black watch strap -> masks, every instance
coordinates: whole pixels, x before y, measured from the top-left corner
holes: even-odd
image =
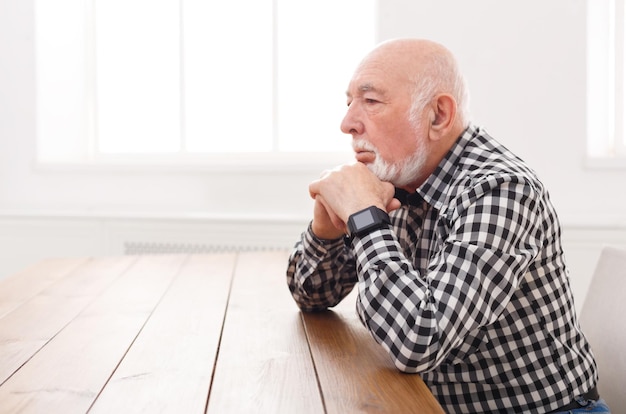
[[[361,237],[375,230],[388,226],[390,223],[389,215],[383,210],[375,206],[371,206],[352,214],[349,218],[347,225],[350,238]]]

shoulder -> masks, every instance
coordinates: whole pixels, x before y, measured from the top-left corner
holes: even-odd
[[[533,169],[523,160],[490,135],[482,128],[470,125],[461,135],[436,170],[418,190],[423,199],[443,214],[451,214],[451,210],[456,210],[457,215],[474,203],[505,203],[509,201],[533,204],[547,195],[544,186]]]
[[[470,126],[459,140],[459,144],[462,148],[458,158],[457,167],[459,170],[469,172],[476,176],[497,174],[508,175],[514,175],[525,178],[529,180],[538,181],[536,172],[522,159],[511,151],[499,141],[492,137],[487,131],[480,127]]]
[[[546,189],[534,170],[523,160],[487,133],[484,129],[471,125],[463,134],[451,151],[453,155],[448,159],[452,161],[447,167],[446,189],[442,192],[447,195],[442,202],[442,208],[448,210],[464,210],[474,203],[488,204],[523,203],[529,208],[534,209],[539,201],[546,195]]]

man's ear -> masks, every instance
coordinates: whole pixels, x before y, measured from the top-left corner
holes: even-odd
[[[457,105],[455,100],[450,94],[440,94],[435,99],[431,107],[432,110],[431,115],[430,136],[431,140],[438,140],[446,136],[449,131],[453,128],[456,118]]]

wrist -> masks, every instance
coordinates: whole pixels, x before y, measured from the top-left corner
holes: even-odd
[[[361,237],[377,229],[388,227],[390,224],[390,218],[386,211],[383,210],[376,206],[371,206],[354,213],[349,216],[347,224],[349,235],[350,238]]]
[[[323,241],[327,241],[336,240],[344,237],[345,233],[342,231],[334,227],[330,228],[322,226],[316,226],[315,220],[313,220],[310,225],[310,230],[315,238]]]

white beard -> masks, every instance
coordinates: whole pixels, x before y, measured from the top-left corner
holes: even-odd
[[[417,151],[395,164],[390,164],[381,157],[376,147],[367,141],[361,139],[353,141],[353,147],[355,151],[360,150],[370,151],[375,154],[374,162],[365,164],[370,171],[382,181],[390,182],[397,187],[404,187],[415,181],[420,174],[426,161],[427,155],[427,151],[421,142]]]

